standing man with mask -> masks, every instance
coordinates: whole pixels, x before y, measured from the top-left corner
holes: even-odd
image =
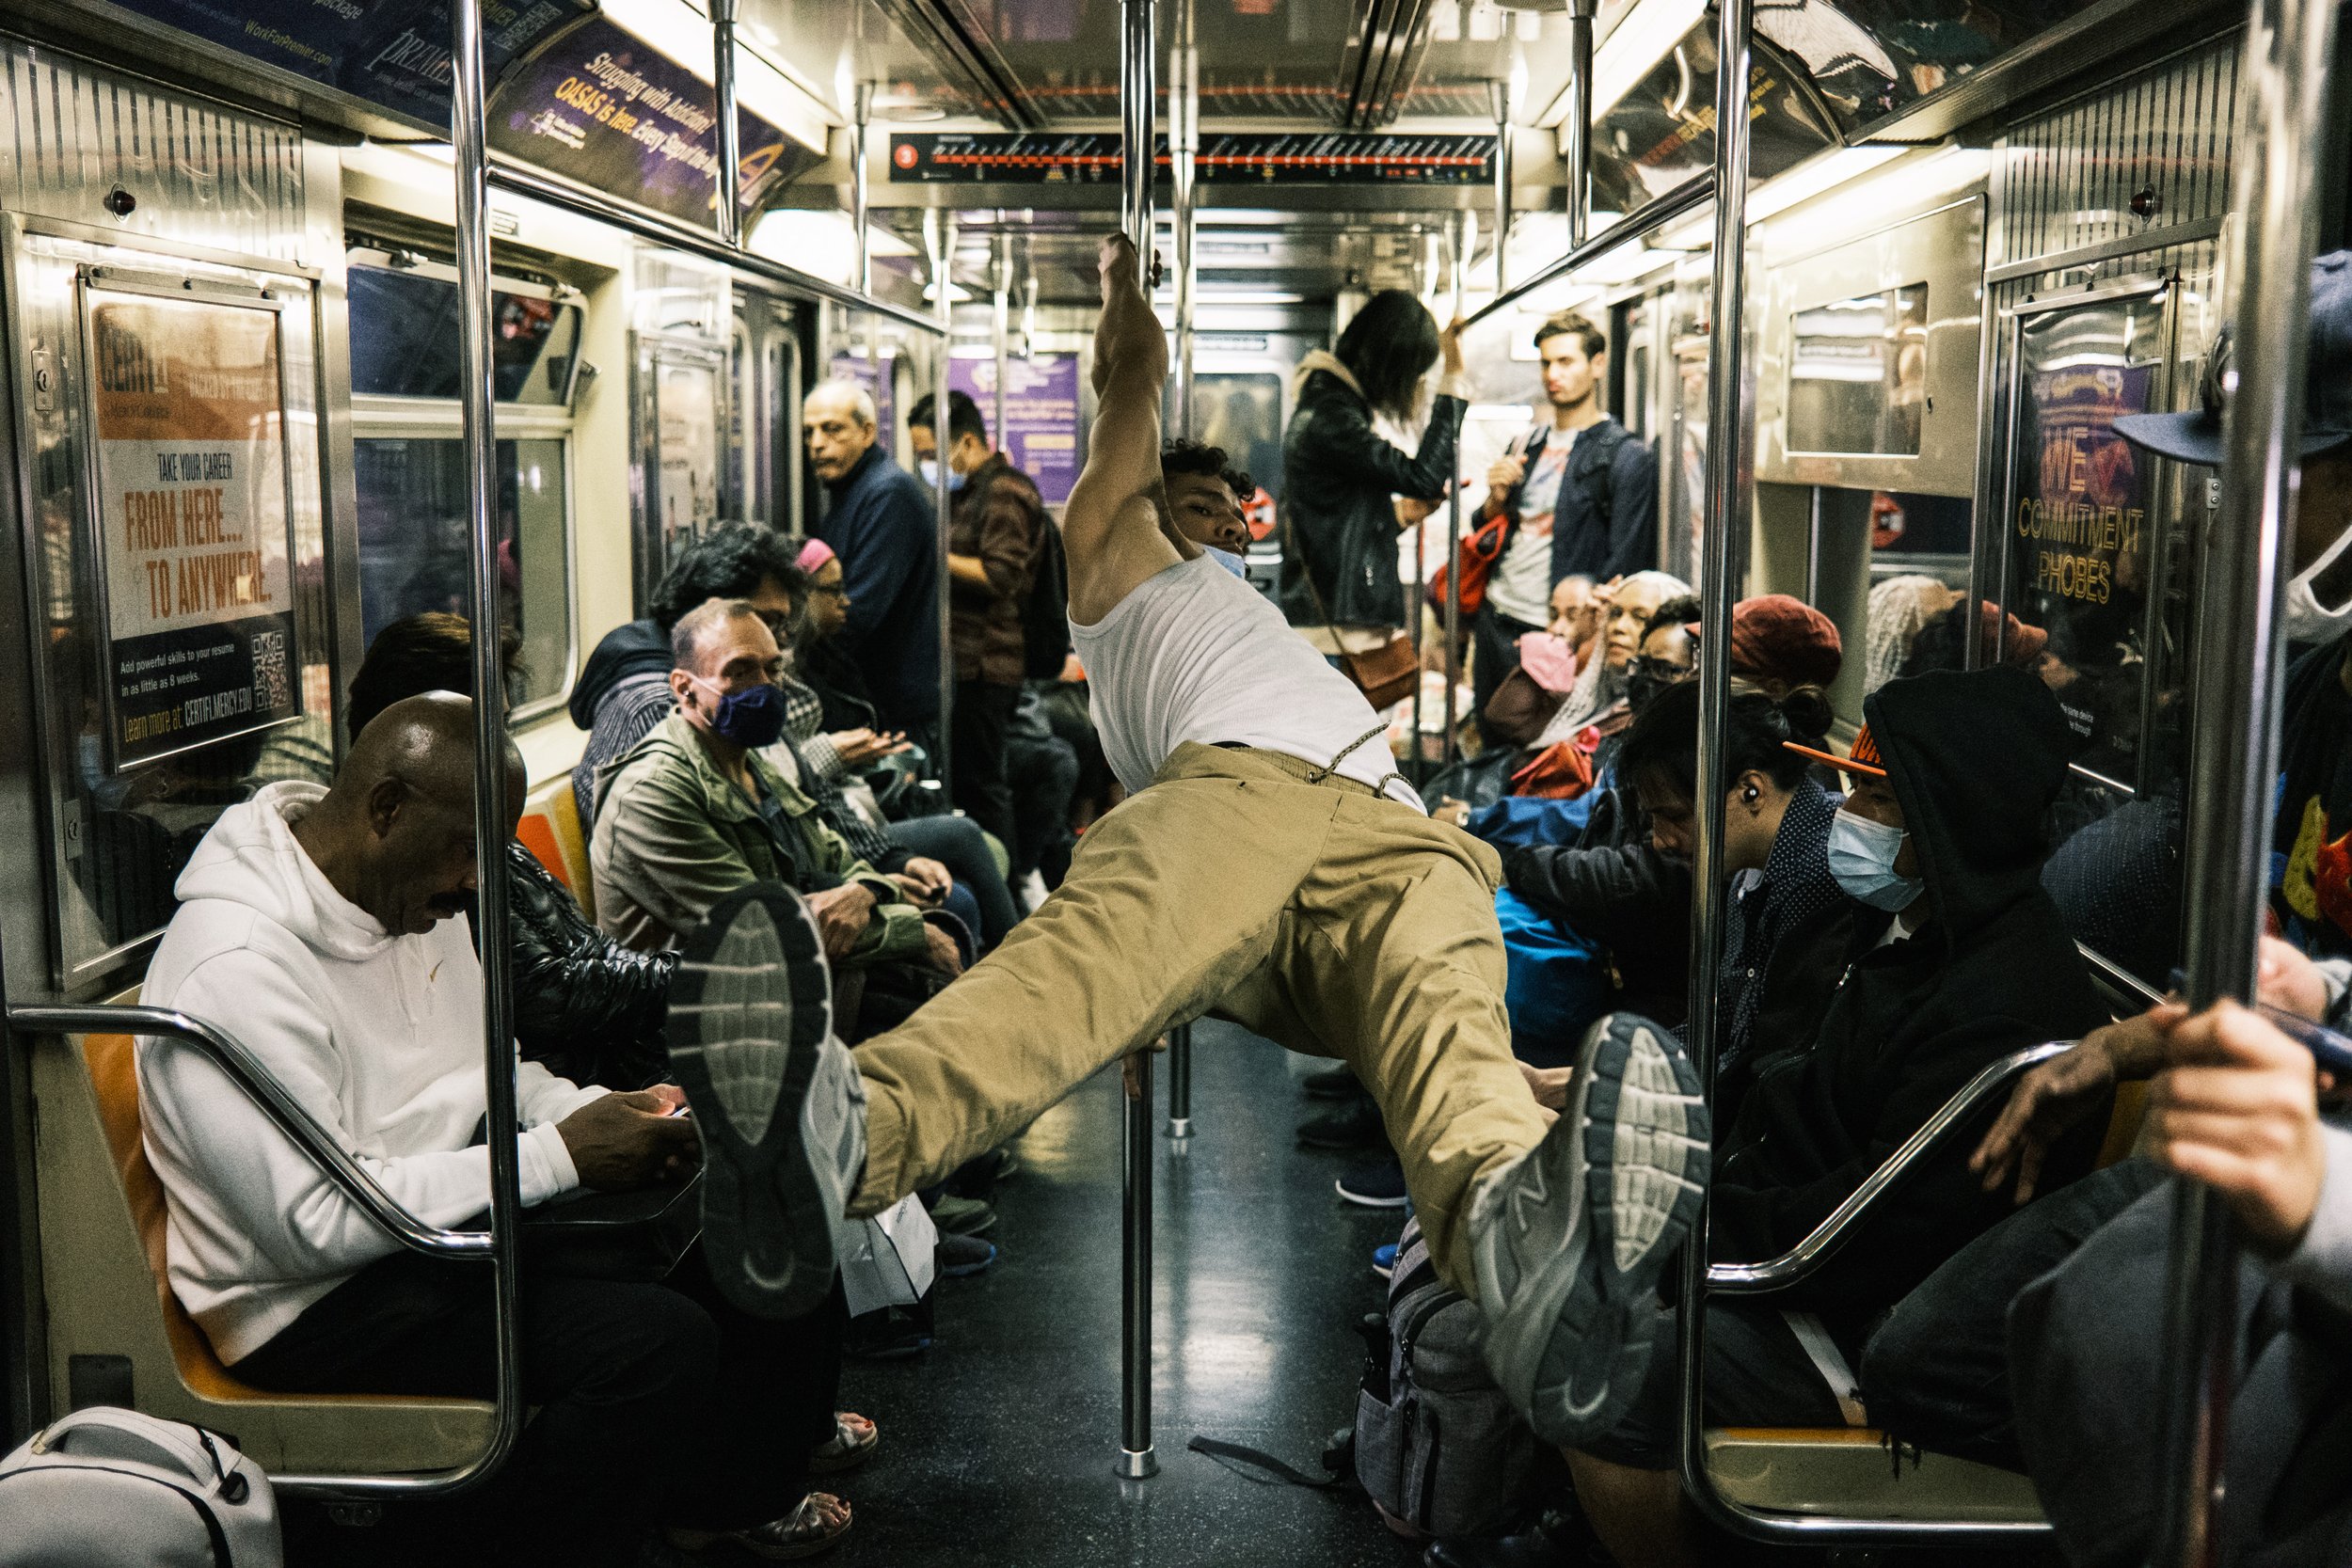
[[[1034,483],[989,443],[987,428],[974,399],[960,390],[949,392],[946,461],[954,499],[949,539],[950,644],[957,682],[952,720],[952,781],[954,803],[1009,848],[1017,839],[1007,758],[1009,727],[1025,685],[1026,655],[1023,613],[1045,551],[1044,531],[1054,526]],[[934,399],[926,395],[908,416],[911,445],[930,475],[941,460]]]
[[[827,490],[829,505],[814,533],[835,551],[845,567],[849,617],[840,636],[849,656],[869,682],[882,728],[900,730],[927,745],[934,741],[939,714],[938,559],[935,503],[919,481],[898,466],[879,444],[875,405],[866,390],[847,382],[830,381],[816,387],[803,403],[803,427],[811,467]]]
[[[1581,314],[1565,310],[1548,319],[1535,334],[1550,419],[1488,469],[1489,494],[1478,512],[1479,524],[1502,516],[1507,523],[1503,551],[1488,580],[1486,599],[1473,624],[1475,708],[1485,734],[1484,709],[1494,689],[1518,662],[1518,638],[1548,626],[1552,588],[1572,575],[1605,583],[1647,571],[1657,565],[1657,473],[1655,453],[1600,407],[1600,389],[1607,372],[1607,337]]]

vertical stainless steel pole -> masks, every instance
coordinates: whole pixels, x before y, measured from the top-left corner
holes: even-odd
[[[1198,69],[1195,0],[1175,0],[1175,41],[1171,49],[1168,119],[1171,159],[1171,215],[1173,230],[1175,322],[1174,383],[1171,408],[1175,435],[1189,438],[1198,436],[1194,411],[1196,275],[1194,190],[1199,135]]]
[[[743,244],[740,198],[740,153],[735,55],[738,0],[710,0],[709,8],[714,48],[713,82],[717,111],[717,234],[723,243],[735,246]]]
[[[860,293],[870,296],[873,289],[871,247],[868,228],[870,214],[870,181],[866,157],[866,143],[876,86],[870,81],[859,81],[853,88],[852,140],[850,158],[851,216],[854,232],[855,286]]]
[[[1573,104],[1565,125],[1566,206],[1570,246],[1580,245],[1586,238],[1589,226],[1591,138],[1593,117],[1593,49],[1597,0],[1570,0],[1570,37]]]
[[[492,299],[487,192],[484,48],[480,0],[453,0],[452,121],[456,261],[460,299],[460,397],[468,508],[475,733],[474,832],[479,871],[477,891],[496,1330],[496,1429],[476,1478],[488,1475],[511,1449],[521,1428],[520,1299],[516,1241],[520,1212],[515,1045],[512,1025],[512,958],[507,857],[512,819],[509,814],[499,552]]]
[[[1173,229],[1175,337],[1172,420],[1175,436],[1197,437],[1194,402],[1196,288],[1194,182],[1198,135],[1196,0],[1174,0],[1174,39],[1169,56],[1168,134],[1171,156],[1171,217]],[[1192,1131],[1191,1101],[1193,1031],[1189,1022],[1171,1032],[1169,1058],[1170,1083],[1167,1134],[1175,1140],[1188,1137]]]
[[[1157,1473],[1151,1429],[1152,1266],[1152,1196],[1154,1134],[1152,1054],[1146,1049],[1126,1058],[1123,1073],[1122,1181],[1122,1416],[1118,1474],[1134,1480]],[[1120,74],[1122,121],[1121,228],[1136,249],[1142,287],[1150,293],[1153,230],[1152,183],[1155,169],[1156,21],[1154,0],[1122,0]]]
[[[942,326],[935,353],[932,394],[934,403],[937,597],[936,601],[939,657],[937,678],[939,713],[931,746],[936,773],[943,788],[952,800],[953,713],[955,699],[955,668],[951,644],[951,582],[948,568],[952,523],[952,498],[946,456],[952,329],[951,274],[957,230],[953,214],[933,207],[925,212],[925,235],[935,295],[935,313]]]
[[[1449,767],[1457,760],[1457,715],[1462,604],[1459,563],[1461,536],[1460,493],[1461,431],[1457,430],[1454,463],[1455,483],[1446,495],[1448,588],[1442,617],[1444,689],[1442,705],[1443,730],[1441,753],[1444,765]],[[1468,214],[1456,214],[1453,222],[1453,317],[1459,320],[1466,312],[1470,221]],[[1500,271],[1501,230],[1495,238]]]
[[[1703,536],[1698,588],[1702,608],[1698,670],[1700,713],[1697,738],[1688,1040],[1697,1074],[1711,1095],[1717,1044],[1718,980],[1724,940],[1724,752],[1726,741],[1731,616],[1743,571],[1746,535],[1742,378],[1745,216],[1749,178],[1750,121],[1746,109],[1752,56],[1751,0],[1719,0],[1716,183]],[[1704,1448],[1701,1327],[1708,1250],[1705,1205],[1685,1253],[1685,1276],[1679,1313],[1682,1387],[1682,1468],[1687,1491],[1704,1509],[1715,1500]]]
[[[1170,1031],[1169,1065],[1170,1070],[1169,1108],[1166,1125],[1167,1135],[1173,1140],[1188,1139],[1193,1131],[1190,1110],[1193,1046],[1192,1024],[1184,1023]]]
[[[1499,79],[1487,83],[1491,117],[1495,127],[1496,140],[1493,165],[1495,224],[1493,242],[1498,294],[1508,288],[1506,255],[1512,218],[1509,85]]]
[[[1011,266],[1011,235],[1001,232],[995,236],[993,250],[993,274],[992,343],[994,365],[993,410],[991,424],[991,442],[999,451],[1010,452],[1006,427],[1009,349],[1009,295]]]
[[[2321,160],[2337,8],[2333,0],[2253,0],[2239,73],[2241,104],[2233,145],[2234,394],[2226,404],[2220,506],[2199,596],[2185,884],[2186,994],[2194,1006],[2252,995],[2258,937],[2264,921],[2281,687],[2281,589],[2294,527],[2307,353],[2310,262],[2317,230],[2314,172]],[[2202,1184],[2181,1181],[2176,1199],[2165,1353],[2168,1465],[2159,1563],[2204,1568],[2219,1557],[2215,1521],[2230,1414],[2237,1319],[2238,1242],[2226,1209]]]

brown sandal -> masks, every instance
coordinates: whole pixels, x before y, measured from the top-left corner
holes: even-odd
[[[871,1458],[879,1443],[879,1428],[871,1419],[851,1412],[836,1412],[836,1431],[834,1437],[813,1449],[807,1463],[807,1471],[813,1475],[834,1475],[855,1468]]]
[[[671,1529],[668,1533],[670,1544],[683,1551],[695,1552],[723,1540],[764,1561],[790,1561],[807,1559],[833,1548],[850,1530],[854,1520],[849,1502],[830,1494],[811,1491],[790,1513],[762,1525],[740,1530],[722,1531]]]

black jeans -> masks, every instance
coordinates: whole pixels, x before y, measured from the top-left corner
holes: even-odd
[[[892,842],[915,856],[937,860],[947,868],[960,886],[970,891],[978,906],[980,925],[976,934],[984,952],[1000,941],[1020,916],[978,827],[971,818],[943,815],[910,818],[888,824],[882,831]]]
[[[2162,1173],[2146,1161],[2127,1160],[2046,1195],[1970,1242],[1905,1297],[1874,1334],[1865,1352],[1861,1370],[1867,1406],[1875,1424],[1919,1447],[2022,1471],[2025,1467],[2011,1402],[2008,1323],[2011,1304],[2031,1282],[2060,1265],[2092,1235],[2158,1183]]]
[[[1473,709],[1481,736],[1489,746],[1510,744],[1490,730],[1485,713],[1488,701],[1506,675],[1518,665],[1518,639],[1527,633],[1546,629],[1520,622],[1498,612],[1490,601],[1482,606],[1472,623],[1473,662]]]
[[[1008,846],[1011,859],[1010,879],[1016,882],[1051,864],[1048,883],[1057,883],[1070,858],[1073,837],[1068,823],[1081,768],[1074,749],[1057,736],[1015,734],[1009,742],[1008,766],[1012,785],[1016,840]]]
[[[1706,1408],[1708,1421],[1719,1426],[1839,1427],[1845,1424],[1836,1397],[1778,1310],[1758,1302],[1710,1304],[1706,1309],[1704,1336]],[[1676,1314],[1661,1307],[1644,1380],[1627,1411],[1608,1433],[1582,1445],[1581,1450],[1613,1464],[1646,1470],[1671,1470],[1678,1463],[1680,1405]]]
[[[711,1284],[698,1246],[662,1284],[631,1284],[529,1273],[522,1282],[520,1339],[524,1399],[539,1408],[494,1481],[446,1510],[435,1533],[437,1562],[633,1564],[644,1528],[656,1524],[719,1529],[752,1527],[789,1513],[806,1493],[808,1451],[833,1435],[845,1312],[839,1287],[818,1311],[788,1323],[754,1319],[726,1305]],[[495,1383],[494,1321],[489,1269],[402,1251],[363,1268],[232,1369],[239,1380],[272,1390],[490,1398]]]
[[[951,758],[951,789],[953,803],[1010,849],[1017,837],[1007,758],[1008,733],[1021,694],[1021,687],[974,680],[958,683],[953,717]]]

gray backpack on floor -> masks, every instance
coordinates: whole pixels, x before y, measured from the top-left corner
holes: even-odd
[[[1359,1396],[1354,1434],[1358,1481],[1392,1523],[1438,1537],[1488,1533],[1501,1525],[1534,1458],[1534,1436],[1493,1382],[1483,1357],[1484,1319],[1475,1304],[1439,1283],[1417,1222],[1409,1222],[1402,1237],[1390,1290],[1385,1338],[1376,1326],[1368,1333],[1373,1351]]]
[[[93,1406],[66,1416],[0,1460],[0,1568],[282,1568],[281,1544],[275,1497],[266,1476],[221,1434],[116,1407]]]

